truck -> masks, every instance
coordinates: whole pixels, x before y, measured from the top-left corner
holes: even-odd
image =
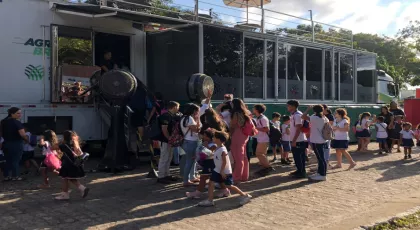
[[[185,87],[189,77],[196,73],[204,73],[212,77],[215,85],[213,95],[214,103],[222,102],[224,93],[231,93],[243,99],[250,106],[256,103],[267,104],[268,113],[276,111],[286,115],[286,101],[292,99],[300,100],[302,104],[328,104],[334,108],[345,107],[354,121],[361,112],[377,113],[381,104],[395,97],[395,87],[390,77],[385,72],[376,70],[376,54],[332,44],[293,38],[278,34],[242,30],[213,20],[201,20],[196,9],[194,17],[177,14],[170,16],[151,10],[149,6],[133,1],[110,0],[92,1],[95,3],[81,3],[47,0],[0,0],[0,30],[4,32],[0,37],[1,60],[0,65],[2,83],[0,87],[0,118],[7,116],[7,109],[13,106],[21,108],[23,113],[22,122],[28,123],[35,134],[40,134],[46,129],[51,129],[60,134],[69,129],[74,130],[93,148],[101,148],[106,141],[110,122],[109,114],[102,113],[89,93],[82,96],[74,90],[80,87],[82,91],[91,86],[90,76],[101,67],[104,51],[111,51],[114,61],[121,67],[128,69],[152,91],[161,93],[165,99],[176,100],[182,103],[189,101]],[[160,29],[149,30],[158,24]]]

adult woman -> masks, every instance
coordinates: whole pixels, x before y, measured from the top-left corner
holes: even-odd
[[[350,163],[349,170],[355,167],[356,164],[350,155],[347,151],[349,142],[349,134],[348,136],[349,129],[350,119],[347,115],[347,111],[344,109],[337,109],[335,112],[335,120],[333,126],[334,135],[334,139],[331,144],[332,148],[336,149],[337,165],[333,169],[342,168],[342,155],[344,155]]]
[[[322,105],[316,105],[314,106],[308,106],[307,110],[302,114],[302,119],[309,120],[311,125],[310,134],[312,147],[318,160],[318,167],[317,174],[314,175],[308,178],[314,181],[326,181],[327,166],[327,162],[324,153],[324,149],[326,144],[326,140],[324,139],[322,134],[325,124],[329,124],[329,120],[324,114],[324,109]],[[308,116],[308,112],[312,109],[315,115]]]
[[[388,106],[382,106],[381,109],[381,113],[377,115],[379,116],[377,117],[384,117],[384,121],[387,125],[389,127],[394,118],[393,114],[390,112]],[[390,133],[388,128],[387,130],[388,134],[387,143],[388,147],[391,147],[392,145],[392,140],[390,138]]]
[[[201,125],[199,116],[199,112],[200,108],[194,104],[188,104],[185,112],[180,122],[181,129],[184,136],[184,141],[182,147],[185,153],[181,160],[180,167],[183,167],[183,180],[184,186],[189,186],[194,184],[194,182],[200,182],[195,176],[196,170],[196,166],[195,155],[198,144],[199,137],[198,134]]]
[[[390,110],[389,110],[393,115],[394,116],[403,116],[403,121],[405,117],[405,112],[401,109],[399,108],[397,103],[395,101],[391,101],[390,106]]]
[[[327,119],[328,119],[331,126],[333,125],[334,119],[334,114],[333,116],[332,112],[326,104],[323,104],[323,113]],[[328,165],[330,166],[329,163],[330,158],[331,142],[330,140],[327,140],[324,150],[324,154],[325,160],[326,160]]]
[[[8,110],[8,116],[1,121],[1,130],[2,136],[4,140],[3,146],[3,150],[5,155],[6,163],[4,173],[4,181],[11,181],[9,180],[20,181],[24,179],[20,177],[19,168],[19,163],[23,153],[23,141],[29,142],[28,138],[25,132],[23,125],[19,120],[21,119],[21,111],[18,107],[13,107]],[[10,170],[12,175],[10,178]]]
[[[234,160],[234,164],[233,179],[236,184],[243,182],[248,180],[249,174],[249,164],[248,159],[246,153],[246,145],[248,140],[248,136],[243,133],[241,128],[246,124],[244,123],[248,121],[252,118],[249,117],[250,113],[241,99],[232,99],[231,123],[229,127],[230,131],[231,139],[231,152]]]
[[[63,133],[63,142],[58,147],[58,148],[63,154],[62,159],[61,157],[62,163],[61,168],[59,172],[59,176],[63,179],[62,192],[59,196],[55,197],[56,200],[69,200],[69,183],[72,183],[79,191],[83,199],[88,195],[89,189],[80,183],[78,179],[85,177],[85,173],[83,167],[82,161],[83,153],[81,149],[79,136],[73,131],[68,130]],[[58,146],[52,146],[52,149],[54,149]]]

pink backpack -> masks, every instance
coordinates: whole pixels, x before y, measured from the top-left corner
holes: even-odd
[[[54,150],[53,152],[49,146],[46,151],[46,156],[44,160],[44,164],[49,168],[56,170],[59,170],[61,167],[61,162],[57,155],[56,154]]]

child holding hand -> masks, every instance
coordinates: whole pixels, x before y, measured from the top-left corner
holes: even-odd
[[[197,205],[206,207],[215,205],[213,200],[214,196],[214,191],[215,183],[219,183],[223,188],[223,184],[228,189],[232,190],[241,195],[240,205],[244,205],[251,200],[252,196],[242,191],[237,187],[233,185],[232,170],[230,160],[228,156],[228,152],[224,144],[228,139],[228,134],[224,132],[216,131],[213,138],[213,142],[217,145],[217,149],[215,150],[213,158],[215,166],[214,170],[212,172],[208,189],[208,199],[201,202]]]

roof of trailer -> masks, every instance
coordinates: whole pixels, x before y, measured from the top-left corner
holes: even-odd
[[[144,13],[109,7],[102,7],[98,5],[79,3],[65,3],[50,1],[53,5],[52,9],[58,11],[73,12],[77,14],[87,14],[93,17],[102,15],[106,14],[115,13],[112,17],[146,24],[147,23],[156,23],[174,25],[192,23],[181,19],[173,18],[162,17],[158,15]]]

